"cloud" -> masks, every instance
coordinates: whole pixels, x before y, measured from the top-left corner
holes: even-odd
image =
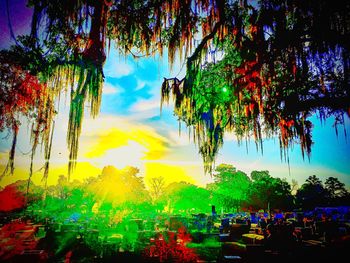
[[[104,70],[105,75],[109,77],[117,78],[130,75],[132,74],[134,70],[132,66],[128,64],[124,63],[113,62],[107,66]]]
[[[137,79],[137,85],[135,89],[135,90],[139,90],[144,88],[145,87],[147,82],[139,79]]]
[[[103,93],[104,95],[117,94],[124,92],[124,91],[120,86],[111,84],[110,82],[105,82],[103,86]]]
[[[103,70],[104,70],[104,75],[107,77],[118,78],[132,74],[134,72],[134,68],[132,64],[127,60],[126,59],[123,61],[115,48],[112,48],[108,57]]]
[[[86,160],[99,167],[104,167],[110,165],[112,165],[120,169],[121,169],[127,166],[131,166],[141,168],[143,165],[145,154],[148,150],[143,146],[136,142],[129,139],[124,145],[120,145],[114,148],[106,149],[102,152],[95,152],[96,156],[91,156],[88,158]],[[95,153],[89,152],[90,155]],[[89,157],[88,155],[85,156]]]
[[[132,112],[141,112],[146,111],[155,110],[159,113],[160,106],[160,102],[158,98],[157,99],[145,100],[139,100],[135,103],[133,105],[130,110]]]
[[[192,138],[189,138],[189,136],[187,130],[184,129],[179,135],[179,132],[177,131],[169,131],[169,137],[173,144],[173,145],[178,146],[186,146],[194,143],[192,140]]]
[[[85,158],[94,159],[103,159],[111,161],[124,160],[126,156],[136,162],[138,160],[157,160],[165,156],[168,151],[169,145],[169,140],[157,133],[153,128],[146,125],[137,125],[119,118],[107,117],[99,121],[93,125],[87,125],[88,130],[84,131],[82,134],[82,139],[88,142],[82,151]],[[128,165],[133,164],[128,162]]]

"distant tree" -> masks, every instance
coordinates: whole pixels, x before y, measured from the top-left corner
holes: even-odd
[[[317,206],[321,206],[325,204],[326,191],[323,185],[321,180],[315,175],[314,175],[307,177],[306,181],[297,192],[296,196],[298,205],[305,209],[312,209]]]
[[[152,196],[154,200],[156,200],[164,193],[165,185],[164,177],[158,176],[160,177],[157,177],[151,178],[150,183],[150,188],[151,196]]]
[[[272,192],[272,177],[270,176],[268,171],[252,171],[251,174],[252,184],[249,190],[249,194],[250,204],[253,208],[267,210],[270,205],[271,198]]]
[[[63,176],[65,175],[60,175],[57,182],[57,188],[56,186],[57,195],[60,199],[64,199],[67,198],[67,195],[69,191],[69,185],[67,177]]]
[[[87,187],[88,186],[91,184],[95,183],[98,179],[98,176],[90,176],[90,177],[83,179],[83,185]]]
[[[273,178],[274,182],[275,181],[274,185],[274,189],[273,193],[271,197],[271,207],[272,207],[276,209],[281,209],[285,211],[290,211],[290,210],[294,205],[294,198],[292,194],[292,190],[291,186],[285,179],[277,178]]]
[[[163,203],[169,204],[171,210],[172,208],[174,212],[184,212],[189,213],[196,212],[194,213],[201,212],[208,212],[210,208],[209,205],[211,204],[210,195],[210,191],[201,187],[196,186],[192,184],[185,182],[174,182],[169,185],[165,188],[164,195],[162,195]]]
[[[293,205],[293,197],[291,194],[291,187],[289,183],[285,180],[278,178],[271,177],[268,171],[252,171],[251,176],[252,180],[252,184],[249,190],[249,196],[250,204],[253,208],[258,209],[265,209],[263,210],[272,209],[278,209],[289,210]]]
[[[306,183],[312,185],[322,185],[322,181],[315,175],[311,175],[313,176],[309,176],[306,180]]]
[[[344,202],[344,200],[349,194],[345,187],[345,184],[339,181],[339,179],[334,177],[330,177],[326,179],[325,184],[325,188],[327,196],[327,203],[332,205],[341,204],[342,202],[342,198]]]
[[[250,180],[248,176],[243,172],[236,169],[233,165],[225,164],[221,164],[217,166],[214,175],[214,183],[208,185],[208,189],[212,192],[213,198],[213,202],[218,205],[220,205],[225,209],[229,211],[233,209],[240,210],[246,203],[248,190],[250,186]]]
[[[129,206],[133,206],[141,204],[150,201],[150,197],[148,192],[145,187],[142,177],[137,176],[139,170],[134,167],[127,167],[120,170],[112,166],[107,166],[103,168],[103,169],[101,174],[96,181],[87,186],[87,190],[95,194],[97,199],[105,202],[109,202],[116,206],[124,205]]]

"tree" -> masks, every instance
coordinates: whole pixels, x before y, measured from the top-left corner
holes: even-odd
[[[317,206],[321,206],[325,204],[326,191],[325,190],[321,180],[315,175],[312,175],[307,178],[305,183],[299,188],[296,195],[297,201],[297,203],[301,206],[306,209],[312,209]]]
[[[294,205],[294,198],[292,195],[292,189],[290,184],[284,179],[278,178],[274,178],[275,182],[275,187],[274,194],[271,199],[272,207],[276,209],[281,209],[285,211],[291,211]]]
[[[130,207],[134,207],[138,205],[144,204],[150,201],[149,194],[146,189],[142,177],[138,177],[137,175],[139,171],[136,167],[127,167],[120,170],[112,166],[107,166],[103,168],[102,173],[96,181],[87,186],[86,190],[94,194],[98,200],[102,202],[109,203],[115,207],[120,206]]]
[[[158,176],[160,177],[155,177],[150,180],[150,191],[152,196],[154,200],[156,200],[164,193],[165,185],[164,177]]]
[[[313,176],[309,176],[306,180],[306,184],[308,184],[314,186],[318,186],[322,185],[322,181],[315,175],[311,175]]]
[[[210,196],[210,192],[203,188],[184,182],[174,182],[167,186],[162,197],[164,204],[168,204],[170,206],[169,209],[174,210],[174,213],[180,212],[181,213],[197,213],[199,212],[204,213],[211,209],[209,205],[211,204]]]
[[[289,210],[292,208],[294,199],[291,193],[291,187],[289,183],[285,180],[278,178],[271,177],[268,171],[252,171],[251,173],[252,183],[249,189],[249,200],[251,206],[256,209],[262,209],[266,210],[270,209],[278,209]]]
[[[350,61],[348,40],[349,36],[349,4],[342,1],[279,1],[265,0],[259,1],[191,0],[185,1],[175,0],[119,1],[97,0],[29,0],[28,4],[34,8],[30,35],[19,38],[17,45],[1,53],[12,66],[19,67],[37,78],[48,90],[46,98],[51,101],[57,99],[59,94],[69,88],[71,97],[67,141],[69,152],[69,175],[75,167],[78,151],[85,104],[90,104],[90,112],[93,117],[97,116],[101,102],[102,84],[104,79],[103,70],[108,43],[112,41],[123,54],[133,56],[163,54],[163,49],[167,49],[170,63],[174,61],[177,51],[186,64],[186,74],[183,79],[171,78],[165,79],[161,89],[163,102],[168,102],[171,95],[175,100],[174,114],[194,131],[194,137],[204,161],[205,170],[211,172],[216,155],[223,143],[223,136],[226,131],[234,131],[239,141],[253,137],[258,149],[262,149],[262,137],[278,136],[282,155],[286,156],[289,148],[296,142],[300,143],[303,156],[311,153],[313,125],[309,117],[317,112],[322,120],[334,115],[337,124],[344,122],[344,114],[349,113],[349,75]],[[42,117],[46,124],[50,123],[55,111],[49,106]],[[40,135],[49,146],[50,128]],[[33,143],[33,154],[37,143]],[[13,89],[14,95],[19,89]]]
[[[19,191],[18,186],[15,184],[10,184],[0,191],[0,200],[2,200],[0,204],[0,212],[10,212],[13,210],[19,209],[23,209],[25,207],[26,203],[25,197],[23,193],[24,192]]]
[[[332,177],[330,177],[326,179],[325,184],[325,189],[327,194],[328,202],[328,203],[333,205],[339,203],[339,201],[349,195],[349,192],[346,190],[345,185],[344,183],[340,182],[338,178]]]
[[[230,211],[233,209],[240,211],[243,206],[246,203],[248,190],[250,186],[250,180],[248,176],[243,172],[238,170],[232,165],[225,164],[221,164],[216,167],[216,172],[214,175],[214,183],[208,185],[207,188],[212,192],[213,198],[213,203],[220,205],[227,210]]]
[[[211,172],[216,155],[223,143],[223,135],[226,131],[235,133],[239,141],[253,137],[259,150],[263,148],[262,141],[263,135],[267,137],[275,136],[279,138],[282,157],[288,158],[288,150],[296,141],[300,144],[303,155],[310,157],[312,142],[312,132],[313,124],[309,118],[316,113],[323,119],[335,116],[335,127],[344,121],[344,114],[349,114],[349,46],[345,40],[349,35],[349,4],[344,5],[340,2],[318,1],[272,1],[267,0],[258,2],[238,1],[218,1],[212,10],[217,16],[202,20],[202,30],[204,37],[188,59],[186,76],[180,80],[176,78],[166,79],[162,87],[162,98],[166,103],[172,95],[175,100],[175,113],[179,119],[185,122],[193,131],[207,171]],[[219,52],[223,58],[209,62],[207,59],[213,50]]]
[[[52,107],[50,100],[46,97],[47,87],[40,82],[37,76],[31,74],[30,71],[22,69],[20,65],[13,64],[13,61],[4,54],[4,52],[0,52],[0,123],[0,131],[9,130],[13,136],[11,149],[9,155],[9,159],[8,163],[0,177],[0,179],[9,172],[10,174],[14,174],[14,161],[16,149],[18,131],[21,124],[21,118],[25,118],[34,122],[31,136],[33,144],[32,150],[35,152],[36,147],[39,142],[39,134],[50,139],[51,123],[47,122],[51,120],[47,115],[47,109]],[[45,143],[45,149],[49,146]]]
[[[66,199],[68,195],[70,189],[70,185],[68,181],[66,176],[62,175],[60,175],[57,182],[57,186],[56,188],[58,193],[57,197],[61,199]]]

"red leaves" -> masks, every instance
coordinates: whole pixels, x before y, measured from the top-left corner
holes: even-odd
[[[45,86],[39,83],[38,78],[26,72],[25,77],[19,88],[20,88],[19,92],[23,92],[18,94],[18,97],[17,102],[19,106],[23,108],[23,113],[25,113],[25,111],[29,110],[29,108],[37,105],[40,101],[42,96],[44,96],[46,92],[45,90]]]
[[[18,121],[18,115],[27,116],[36,108],[40,107],[43,99],[46,95],[46,86],[40,83],[37,77],[32,75],[27,71],[23,71],[20,67],[14,66],[2,67],[2,76],[6,81],[0,88],[1,99],[0,102],[1,115],[0,124],[0,129],[7,128],[13,129]]]
[[[256,25],[251,25],[249,29],[250,33],[252,34],[256,34],[258,30],[256,29],[258,29]]]
[[[286,120],[282,118],[279,122],[280,134],[280,138],[281,146],[285,148],[288,148],[290,140],[293,136],[294,132],[293,133],[292,127],[294,127],[295,123],[293,119],[287,120]]]
[[[18,191],[17,187],[14,185],[7,185],[0,193],[0,201],[1,199],[0,206],[0,211],[5,212],[7,212],[21,208],[23,208],[25,204],[25,198],[22,192]]]
[[[293,126],[294,126],[294,120],[290,120],[288,121],[287,122],[287,127],[289,128]]]
[[[32,227],[23,222],[16,221],[12,221],[2,227],[0,234],[0,260],[8,260],[12,261],[14,256],[19,254],[26,250],[31,250],[37,248],[37,241],[39,241],[35,238],[35,234],[36,228]]]
[[[253,71],[251,75],[252,78],[260,78],[260,72],[257,71]]]
[[[294,120],[287,120],[287,121],[283,119],[281,119],[279,123],[280,127],[291,128],[293,125],[294,127]]]
[[[195,262],[198,260],[198,256],[197,256],[192,249],[186,247],[186,244],[190,242],[191,240],[190,234],[187,233],[185,229],[179,228],[177,235],[173,232],[168,232],[167,238],[160,234],[155,238],[151,238],[151,246],[145,249],[145,256],[152,258],[158,258],[160,263],[169,260],[177,262]]]

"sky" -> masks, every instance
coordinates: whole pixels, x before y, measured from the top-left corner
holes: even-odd
[[[166,54],[163,58],[157,57],[136,59],[120,56],[116,49],[112,47],[104,68],[105,80],[102,99],[101,112],[97,118],[92,119],[86,110],[80,141],[77,170],[71,179],[82,179],[99,174],[104,166],[111,165],[121,169],[127,166],[136,166],[140,171],[139,175],[145,178],[146,184],[152,177],[163,176],[166,182],[185,181],[202,186],[212,181],[212,177],[204,172],[202,160],[193,141],[189,139],[185,124],[182,124],[182,131],[180,136],[178,130],[179,123],[173,113],[171,104],[160,113],[160,87],[164,77],[184,76],[184,69],[180,61],[176,61],[170,70]],[[296,179],[300,186],[307,177],[314,174],[324,181],[327,177],[334,176],[350,187],[350,142],[341,128],[337,138],[333,124],[333,119],[328,119],[324,125],[314,116],[313,144],[311,159],[303,159],[298,145],[289,151],[290,173],[288,164],[280,159],[280,149],[277,137],[264,141],[264,154],[255,150],[255,144],[252,140],[246,149],[245,145],[239,146],[233,134],[227,134],[224,145],[216,160],[216,164],[224,163],[231,164],[248,174],[254,170],[268,170],[272,176],[285,178],[289,181]],[[67,175],[68,153],[66,140],[69,106],[69,97],[65,94],[59,104],[59,113],[56,118],[55,132],[51,163],[51,172],[48,183],[55,184],[60,174]],[[15,163],[16,169],[14,176],[6,176],[0,183],[0,187],[20,179],[26,179],[28,175],[30,156],[26,153],[30,151],[28,124],[24,121],[20,130]],[[9,1],[10,21],[15,35],[23,34],[29,31],[31,10],[25,7],[25,0]],[[10,34],[6,0],[0,0],[0,48],[7,48],[13,41]],[[0,136],[0,169],[6,164],[12,138],[7,136],[7,132],[2,132]],[[44,163],[43,155],[39,151],[35,158],[33,183],[40,183],[42,176],[40,169]],[[346,119],[345,127],[349,134],[350,120]]]

